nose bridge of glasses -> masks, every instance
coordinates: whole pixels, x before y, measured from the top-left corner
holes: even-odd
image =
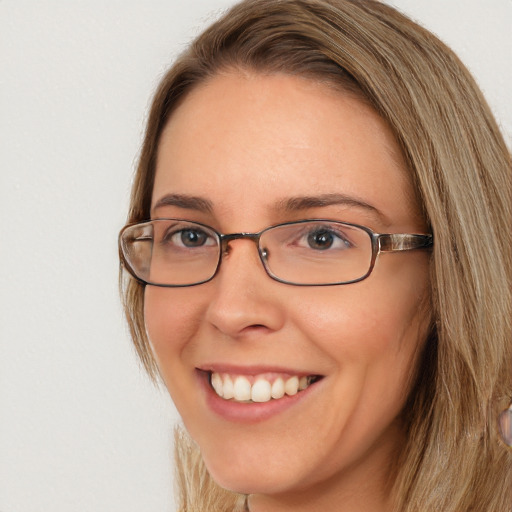
[[[259,233],[250,233],[242,232],[240,233],[224,234],[220,235],[221,248],[221,252],[224,254],[229,252],[229,243],[235,240],[242,239],[247,239],[253,241],[258,247],[260,235]]]

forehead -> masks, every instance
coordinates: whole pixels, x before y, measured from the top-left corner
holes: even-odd
[[[164,194],[186,194],[208,199],[216,210],[241,217],[245,211],[260,215],[270,212],[272,205],[292,197],[333,194],[346,194],[394,211],[388,212],[409,218],[415,209],[412,190],[400,150],[388,126],[369,106],[351,96],[310,80],[286,75],[252,75],[230,74],[217,76],[192,90],[172,115],[160,138],[152,205]]]

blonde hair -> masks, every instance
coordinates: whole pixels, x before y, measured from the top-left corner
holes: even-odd
[[[375,0],[245,0],[230,10],[192,43],[163,79],[154,97],[132,195],[128,222],[148,220],[155,169],[155,157],[160,134],[173,110],[194,86],[219,73],[235,69],[269,73],[295,74],[326,83],[364,99],[385,119],[393,131],[407,161],[410,178],[435,237],[431,266],[431,297],[434,322],[417,379],[404,411],[408,439],[399,462],[394,490],[397,511],[406,512],[510,512],[512,508],[512,455],[499,443],[495,419],[512,395],[511,290],[511,157],[492,115],[473,78],[453,53],[433,35],[393,9]],[[195,446],[181,437],[178,446],[180,510],[236,510],[240,499],[212,483]],[[121,277],[124,306],[135,346],[147,373],[155,379],[159,373],[145,332],[143,315],[144,285]]]

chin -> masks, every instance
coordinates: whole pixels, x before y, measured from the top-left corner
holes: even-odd
[[[208,470],[214,481],[223,488],[236,493],[245,494],[254,494],[273,495],[282,493],[290,490],[296,487],[289,481],[290,475],[287,475],[286,481],[283,481],[282,477],[273,475],[272,474],[250,471],[240,473],[215,471],[215,469],[211,470],[207,465]]]
[[[288,491],[296,487],[301,478],[299,474],[286,464],[279,463],[276,459],[269,458],[260,453],[259,460],[255,461],[253,457],[247,456],[239,451],[233,458],[227,453],[220,457],[211,456],[207,453],[203,455],[203,459],[210,475],[217,484],[230,491],[243,494],[264,494],[268,495],[277,494]]]

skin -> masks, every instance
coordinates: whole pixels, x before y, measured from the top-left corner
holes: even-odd
[[[199,445],[210,473],[221,486],[250,495],[250,509],[255,512],[325,510],[388,511],[392,465],[404,441],[400,416],[429,326],[428,299],[428,251],[381,254],[370,278],[352,285],[324,287],[297,287],[276,282],[266,275],[251,240],[233,241],[217,276],[207,284],[177,289],[147,286],[145,294],[145,321],[152,348],[165,383],[190,433]],[[308,218],[328,218],[365,225],[380,233],[427,233],[419,212],[401,153],[387,125],[372,109],[359,100],[321,84],[297,77],[234,72],[216,76],[193,90],[169,119],[159,145],[152,206],[168,193],[196,196],[211,202],[211,211],[191,205],[170,205],[153,208],[152,217],[179,217],[205,223],[224,233],[255,232],[273,224]],[[196,368],[219,362],[244,366],[273,365],[325,376],[302,401],[266,420],[249,425],[229,421],[213,413],[206,405],[204,390],[198,386]],[[351,204],[336,204],[296,209],[282,209],[283,199],[340,193],[372,206],[375,210]]]

